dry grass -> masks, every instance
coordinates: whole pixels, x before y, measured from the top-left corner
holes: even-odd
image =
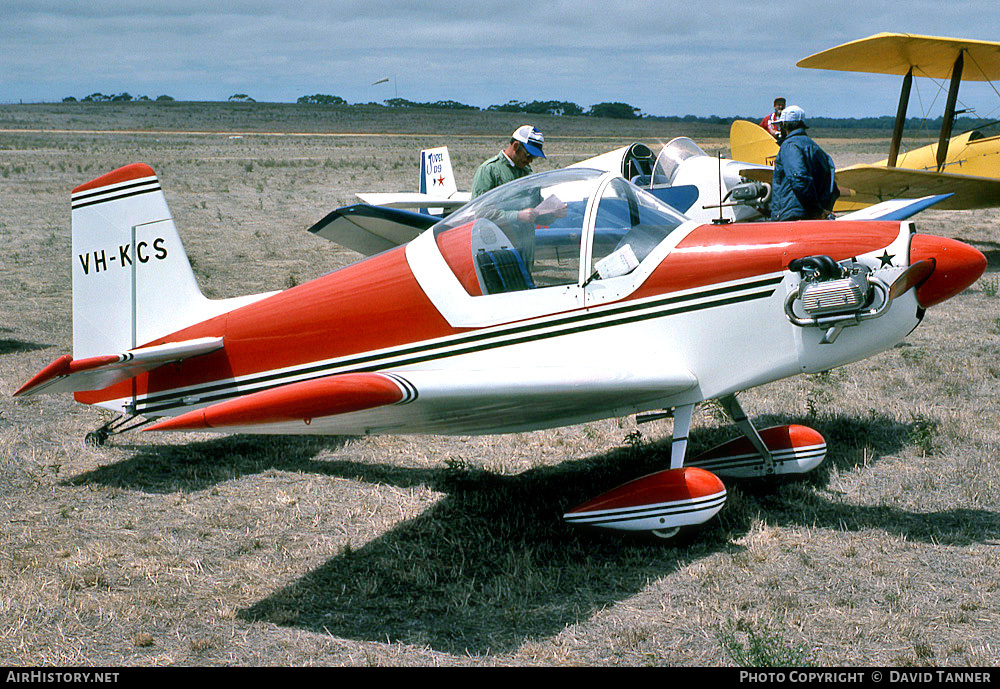
[[[624,418],[545,432],[483,438],[289,438],[124,435],[95,451],[81,442],[102,416],[63,397],[10,398],[27,377],[70,348],[69,189],[126,162],[146,161],[157,170],[204,292],[219,297],[280,288],[309,279],[358,258],[304,231],[359,190],[413,189],[418,148],[448,143],[462,189],[478,163],[500,145],[510,123],[501,119],[339,121],[325,130],[294,115],[251,122],[223,111],[176,108],[161,129],[238,130],[246,136],[123,132],[150,127],[150,116],[88,109],[74,122],[64,109],[0,107],[0,128],[117,129],[119,133],[0,133],[0,516],[0,665],[725,665],[762,638],[773,653],[752,662],[810,662],[825,665],[996,665],[1000,656],[1000,477],[995,461],[1000,445],[1000,323],[998,211],[924,213],[920,228],[972,242],[990,257],[988,273],[965,294],[932,311],[905,343],[875,358],[822,375],[798,377],[746,393],[745,408],[760,424],[805,422],[822,431],[831,447],[827,463],[805,479],[768,486],[734,484],[721,517],[690,542],[671,547],[572,530],[558,520],[563,509],[618,483],[662,466],[668,451],[669,421],[641,426]],[[629,142],[671,138],[674,130],[621,130],[574,119],[544,123],[553,153],[544,170]],[[708,405],[698,412],[691,440],[695,452],[735,434]],[[881,142],[823,140],[840,164],[880,157]],[[415,131],[414,137],[249,135],[282,128],[298,131]],[[700,137],[710,151],[724,146],[724,131]],[[499,136],[442,136],[435,131],[490,132]]]

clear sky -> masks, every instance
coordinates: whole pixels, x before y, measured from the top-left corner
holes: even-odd
[[[0,102],[40,102],[92,94],[169,95],[179,100],[223,100],[238,92],[262,101],[292,102],[304,94],[335,94],[352,103],[398,97],[416,101],[454,100],[483,107],[512,100],[564,100],[586,106],[605,101],[626,102],[651,115],[766,115],[774,95],[783,95],[815,116],[852,117],[895,114],[901,77],[806,70],[794,66],[797,60],[821,50],[885,30],[983,40],[1000,40],[1000,0],[840,0],[836,2],[745,0],[557,0],[553,1],[347,0],[336,1],[208,0],[0,0]],[[966,83],[960,99],[983,117],[1000,118],[1000,97],[991,85]],[[933,81],[917,79],[909,115],[940,114],[945,97]]]

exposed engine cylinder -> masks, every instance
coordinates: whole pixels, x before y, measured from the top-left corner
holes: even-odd
[[[795,259],[789,263],[789,269],[800,273],[802,279],[797,289],[788,295],[785,305],[786,315],[792,323],[801,327],[821,327],[828,331],[821,343],[828,344],[834,341],[842,328],[883,314],[890,302],[888,286],[872,274],[871,268],[853,261],[848,267],[838,263],[828,256],[822,255]],[[804,317],[796,314],[794,306],[797,300]],[[878,299],[879,304],[871,308]]]

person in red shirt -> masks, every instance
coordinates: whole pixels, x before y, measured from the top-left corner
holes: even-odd
[[[780,129],[778,124],[778,120],[786,104],[786,99],[782,97],[776,97],[773,103],[774,111],[767,116],[760,122],[760,126],[768,131],[771,135],[777,139],[780,133]]]

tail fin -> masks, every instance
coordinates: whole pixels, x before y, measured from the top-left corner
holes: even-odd
[[[445,146],[432,149],[421,150],[419,192],[444,198],[450,198],[458,189],[452,169],[448,148]]]
[[[139,163],[122,167],[78,187],[72,192],[72,217],[73,357],[78,359],[128,351],[200,321],[223,313],[268,295],[259,295],[221,300],[208,300],[201,293],[154,171],[146,164]]]
[[[731,158],[737,161],[763,165],[773,165],[779,147],[769,132],[758,125],[748,121],[736,120],[731,124],[730,140]]]

